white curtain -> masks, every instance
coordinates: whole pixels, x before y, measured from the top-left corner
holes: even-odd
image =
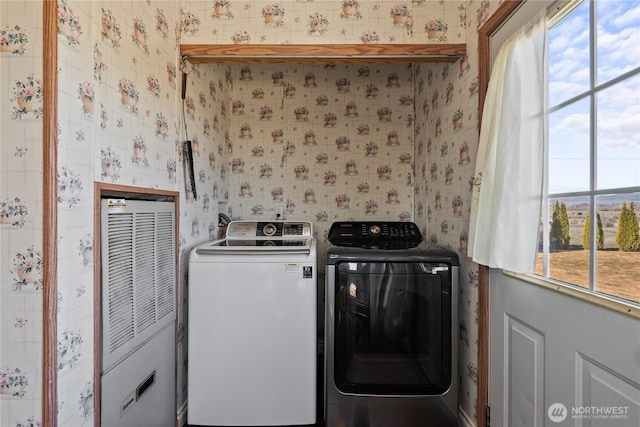
[[[545,14],[542,12],[504,43],[498,54],[493,67],[484,106],[472,198],[469,234],[468,255],[479,264],[525,273],[533,272],[536,264],[543,184],[545,117],[546,35]]]

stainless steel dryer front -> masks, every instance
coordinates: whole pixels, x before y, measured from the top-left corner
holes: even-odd
[[[328,237],[335,246],[329,248],[326,260],[325,344],[325,414],[327,426],[374,427],[457,426],[458,400],[458,287],[458,257],[453,251],[415,248],[423,238],[414,223],[334,223]]]

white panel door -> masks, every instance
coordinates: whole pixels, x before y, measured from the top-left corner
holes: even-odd
[[[501,270],[492,270],[490,286],[490,400],[491,426],[619,426],[640,426],[640,320],[545,288],[504,275]]]

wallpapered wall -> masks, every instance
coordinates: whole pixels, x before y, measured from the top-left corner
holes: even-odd
[[[470,419],[475,418],[477,326],[477,267],[464,257],[470,188],[477,140],[477,27],[485,21],[498,3],[474,0],[445,2],[329,1],[272,2],[157,1],[59,1],[59,37],[58,258],[58,424],[63,425],[91,425],[93,421],[93,228],[93,181],[180,191],[180,252],[178,409],[186,402],[186,302],[188,251],[196,244],[215,237],[218,208],[242,218],[273,217],[273,207],[282,206],[289,218],[313,220],[320,242],[333,219],[414,219],[432,242],[460,251],[463,262],[461,278],[461,410]],[[41,18],[35,19],[33,3],[3,1],[0,19],[2,155],[0,193],[2,225],[0,373],[11,382],[0,387],[1,425],[20,426],[39,423],[41,403],[41,191],[41,83]],[[455,64],[338,66],[252,65],[248,79],[242,65],[192,65],[180,63],[178,43],[286,42],[321,43],[376,42],[383,43],[468,43],[468,56]],[[194,141],[197,199],[185,189],[179,143],[185,138]],[[182,126],[179,71],[189,73]],[[286,11],[276,19],[266,18],[268,5]],[[384,106],[393,111],[389,122],[377,113]],[[31,277],[20,272],[20,264],[33,265]],[[30,105],[20,100],[20,90],[32,94]],[[283,84],[273,83],[273,73],[284,74]],[[269,119],[260,115],[266,105],[273,111]],[[377,87],[377,96],[366,95],[370,85]],[[389,180],[383,173],[386,165],[393,171]],[[390,75],[397,74],[399,85],[390,82]],[[426,32],[430,22],[439,32]],[[349,81],[346,89],[337,82]]]
[[[409,221],[413,216],[413,140],[414,136],[413,69],[411,65],[263,65],[233,66],[234,83],[232,92],[230,137],[233,149],[231,164],[231,204],[234,216],[251,219],[273,219],[277,207],[284,211],[286,219],[305,219],[314,221],[316,235],[323,242],[333,221],[359,219],[388,219]]]
[[[0,230],[0,426],[29,425],[41,419],[42,337],[42,97],[41,87],[42,71],[42,5],[2,1],[0,7]]]
[[[294,0],[277,1],[267,0],[250,1],[232,0],[214,0],[205,2],[187,1],[182,14],[184,34],[182,44],[197,43],[233,44],[244,43],[302,43],[306,44],[345,43],[465,43],[465,27],[459,23],[461,13],[466,17],[469,11],[476,11],[466,5],[471,2],[420,0],[407,1],[385,0]]]
[[[466,257],[467,234],[469,219],[469,203],[477,148],[478,128],[477,105],[477,71],[472,69],[469,64],[474,62],[477,42],[470,39],[468,45],[469,57],[455,64],[421,65],[417,66],[415,91],[416,118],[415,173],[415,222],[426,226],[425,238],[433,245],[445,247],[457,251],[461,261],[459,281],[459,334],[460,408],[467,421],[476,419],[477,401],[477,303],[478,267]]]

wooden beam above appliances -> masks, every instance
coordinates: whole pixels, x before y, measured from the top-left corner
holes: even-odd
[[[193,63],[395,63],[440,62],[453,63],[466,53],[466,44],[460,44],[231,44],[227,45],[209,44],[182,44],[180,50],[181,55]]]

